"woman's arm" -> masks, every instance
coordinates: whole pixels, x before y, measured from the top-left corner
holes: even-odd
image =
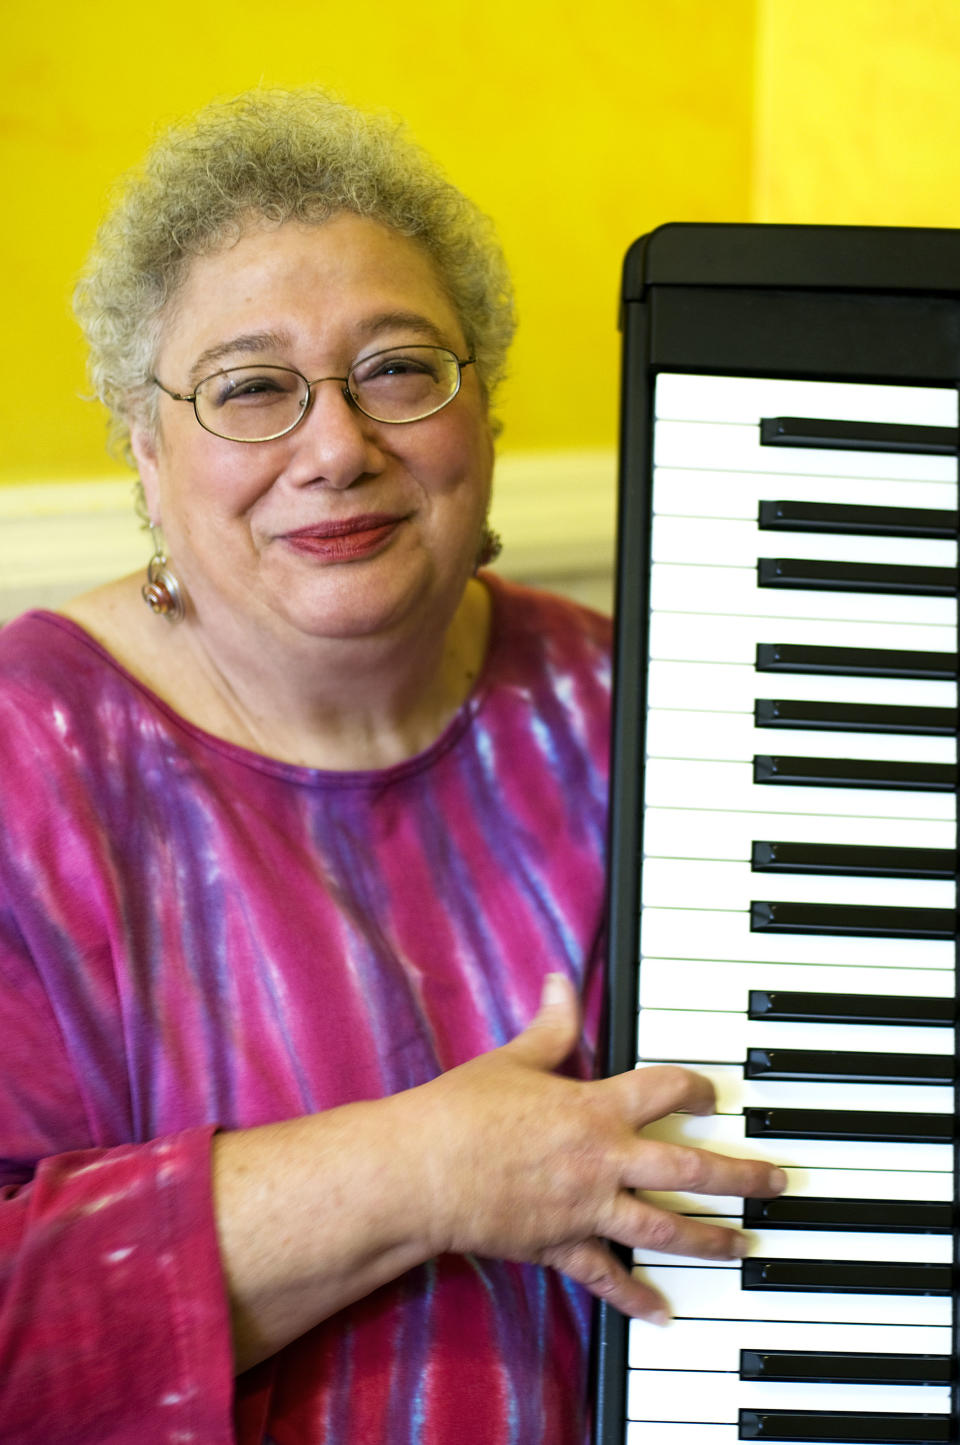
[[[132,1144],[130,1084],[109,1044],[88,1051],[81,1071],[68,1045],[77,1020],[55,1009],[0,883],[0,1440],[9,1445],[73,1445],[81,1439],[133,1445],[149,1440],[191,1438],[212,1445],[233,1443],[233,1376],[229,1311],[213,1219],[210,1180],[211,1124]],[[108,1100],[99,1123],[91,1120],[90,1096]],[[112,1135],[101,1120],[113,1114]]]
[[[602,1240],[703,1257],[731,1258],[743,1253],[742,1236],[727,1229],[663,1211],[637,1198],[632,1191],[648,1189],[765,1196],[779,1193],[786,1180],[768,1165],[642,1139],[641,1126],[678,1109],[709,1113],[714,1101],[709,1083],[680,1069],[655,1067],[588,1084],[553,1074],[573,1047],[579,1030],[575,995],[566,980],[552,976],[537,1018],[517,1039],[424,1085],[378,1102],[353,1104],[291,1122],[219,1135],[214,1142],[214,1209],[231,1304],[236,1370],[243,1371],[353,1301],[440,1252],[471,1253],[553,1265],[626,1313],[663,1319],[666,1304],[649,1286],[633,1278]]]

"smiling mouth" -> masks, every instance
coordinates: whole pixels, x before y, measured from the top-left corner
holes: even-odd
[[[296,551],[316,557],[337,561],[364,556],[376,551],[390,539],[406,518],[402,516],[388,516],[379,514],[359,516],[337,522],[328,522],[283,535],[282,540]]]

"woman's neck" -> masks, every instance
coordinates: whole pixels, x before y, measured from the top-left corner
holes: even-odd
[[[127,578],[82,596],[60,609],[98,640],[129,671],[190,722],[227,741],[284,762],[337,771],[383,769],[423,752],[440,736],[473,689],[486,656],[491,610],[489,593],[482,583],[472,578],[448,626],[426,633],[342,639],[291,638],[287,646],[188,618],[173,626],[149,613],[138,596],[140,578]]]

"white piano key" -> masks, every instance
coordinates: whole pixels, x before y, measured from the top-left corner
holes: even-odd
[[[784,1168],[834,1169],[854,1163],[861,1170],[892,1170],[896,1169],[942,1171],[952,1179],[953,1144],[894,1143],[863,1141],[837,1141],[814,1139],[770,1139],[746,1137],[744,1118],[731,1115],[698,1116],[683,1114],[673,1114],[644,1127],[644,1137],[708,1150],[733,1157],[763,1160]]]
[[[764,416],[804,416],[812,419],[857,420],[944,426],[957,426],[958,400],[956,388],[712,375],[661,372],[655,382],[655,416],[665,419],[714,421],[728,423],[756,422]]]
[[[751,714],[719,714],[676,709],[652,709],[647,716],[646,750],[649,757],[701,759],[707,761],[752,761],[756,755],[788,753],[792,756],[926,763],[956,764],[957,744],[954,736],[837,731],[754,727]]]
[[[949,1297],[766,1290],[758,1291],[740,1289],[739,1272],[684,1265],[647,1267],[639,1273],[664,1295],[677,1317],[735,1320],[820,1320],[828,1323],[871,1324],[879,1320],[898,1325],[946,1326],[951,1322],[951,1301]]]
[[[872,593],[759,588],[756,566],[741,567],[679,563],[654,563],[651,568],[651,606],[658,611],[686,613],[719,613],[769,619],[772,627],[778,618],[826,618],[938,626],[956,629],[956,607],[955,598]]]
[[[753,872],[747,862],[646,858],[641,873],[643,906],[678,908],[694,906],[709,909],[748,909],[752,901],[762,899],[816,903],[950,909],[956,906],[956,885],[954,880],[884,879],[861,877]]]
[[[757,471],[781,476],[802,475],[833,477],[898,478],[925,481],[950,481],[956,478],[956,460],[951,457],[897,453],[884,453],[770,446],[761,446],[759,424],[723,424],[658,420],[655,426],[653,456],[655,466],[680,467],[716,471],[721,486],[721,474],[726,472]]]
[[[626,1424],[625,1445],[739,1445],[740,1437],[737,1425],[722,1425],[687,1422],[682,1423],[631,1421]],[[793,1437],[790,1445],[822,1445],[822,1441]]]
[[[702,1373],[689,1370],[654,1370],[629,1371],[627,1413],[630,1419],[654,1421],[682,1421],[701,1414],[708,1423],[736,1423],[739,1409],[838,1410],[949,1413],[951,1392],[947,1386],[864,1384],[783,1383],[766,1381],[743,1381],[730,1372]]]
[[[745,664],[717,664],[652,660],[648,670],[648,698],[650,707],[672,709],[752,712],[756,698],[857,702],[925,707],[957,707],[957,683],[937,680],[810,675],[763,672]],[[777,641],[772,628],[770,641]]]
[[[756,523],[727,519],[674,517],[661,514],[653,519],[651,538],[651,558],[653,562],[718,565],[734,567],[755,566],[758,557],[775,557],[898,565],[909,567],[955,567],[957,563],[957,542],[938,539],[761,531]]]
[[[756,961],[833,965],[954,970],[954,944],[948,940],[923,940],[880,938],[844,938],[826,935],[767,934],[750,932],[748,915],[736,911],[645,908],[643,915],[642,938],[643,954],[663,958]]]
[[[797,501],[907,508],[920,511],[956,509],[957,504],[956,481],[921,482],[914,480],[901,480],[799,476],[787,478],[760,472],[726,473],[720,486],[715,472],[660,467],[655,469],[653,480],[653,510],[655,514],[700,517],[713,517],[757,521],[760,501]]]
[[[755,666],[757,644],[761,642],[852,648],[866,648],[947,653],[956,651],[957,634],[955,629],[873,621],[850,622],[831,619],[785,618],[772,623],[766,619],[716,614],[653,612],[650,619],[649,658],[682,661],[736,663]]]
[[[743,1383],[733,1374],[705,1374],[689,1370],[645,1370],[628,1372],[626,1414],[629,1420],[653,1422],[683,1422],[694,1416],[699,1422],[736,1424],[738,1417],[735,1391]]]
[[[954,1244],[950,1235],[917,1234],[879,1232],[787,1230],[752,1231],[751,1255],[760,1258],[827,1260],[854,1260],[858,1261],[951,1264]]]
[[[819,818],[815,815],[785,815],[778,819],[742,812],[709,810],[705,806],[699,809],[647,807],[643,820],[643,848],[646,856],[750,860],[752,843],[761,840],[914,848],[955,848],[956,828],[950,820],[892,820],[852,817]],[[720,725],[723,714],[710,715],[710,726]]]
[[[950,1235],[917,1234],[877,1232],[772,1229],[748,1231],[751,1257],[768,1259],[797,1259],[851,1261],[951,1264],[954,1244]],[[635,1264],[647,1266],[682,1262],[677,1255],[646,1249],[636,1249],[633,1254]],[[704,1268],[739,1269],[739,1261],[698,1259],[695,1263]],[[732,1229],[739,1229],[742,1223],[738,1217],[717,1217],[709,1222]]]
[[[753,783],[752,763],[662,759],[649,759],[645,771],[645,802],[647,806],[702,807],[704,800],[723,810],[774,814],[799,813],[855,816],[921,818],[956,820],[956,795],[943,793]],[[779,750],[787,754],[791,750],[784,747]]]
[[[738,1425],[718,1425],[698,1423],[675,1424],[659,1422],[628,1422],[626,1432],[625,1445],[739,1445]],[[816,1442],[796,1442],[796,1445],[816,1445]]]
[[[758,1320],[743,1321],[735,1330],[722,1320],[676,1319],[665,1329],[641,1320],[629,1321],[629,1364],[631,1368],[680,1368],[740,1371],[740,1350],[950,1355],[953,1337],[949,1328],[876,1324],[862,1325],[829,1324],[818,1321],[791,1322]]]
[[[717,1113],[737,1114],[747,1107],[801,1107],[838,1110],[877,1110],[889,1112],[928,1112],[953,1116],[954,1110],[953,1087],[946,1085],[904,1085],[821,1083],[743,1079],[744,1069],[733,1064],[715,1064],[684,1057],[670,1060],[672,1064],[687,1068],[708,1079],[715,1088]],[[657,1067],[656,1060],[638,1062],[638,1069]],[[830,1047],[828,1035],[818,1041],[820,1047]]]
[[[867,1052],[897,1055],[952,1056],[954,1049],[954,1031],[949,1028],[905,1025],[827,1024],[749,1019],[745,1013],[707,1011],[688,1007],[673,1009],[642,1008],[638,1013],[637,1058],[647,1061],[695,1061],[744,1064],[748,1047]]]
[[[788,1167],[786,1171],[788,1180],[786,1194],[798,1197],[913,1201],[918,1199],[945,1202],[953,1201],[953,1177],[951,1172],[900,1169],[884,1170]],[[742,1201],[734,1196],[710,1196],[678,1191],[645,1191],[643,1197],[656,1206],[679,1213],[701,1216],[735,1216],[743,1209]]]
[[[639,973],[639,1000],[642,1007],[684,1008],[694,999],[701,1010],[746,1012],[750,989],[772,989],[790,991],[891,996],[953,998],[955,990],[952,970],[932,970],[858,967],[850,968],[763,961],[759,962],[669,959],[645,955]]]

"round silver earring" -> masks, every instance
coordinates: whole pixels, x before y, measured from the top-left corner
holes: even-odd
[[[155,615],[162,616],[172,623],[182,620],[185,614],[183,595],[179,581],[169,566],[153,525],[149,525],[155,551],[147,566],[147,580],[141,590],[142,597]]]

